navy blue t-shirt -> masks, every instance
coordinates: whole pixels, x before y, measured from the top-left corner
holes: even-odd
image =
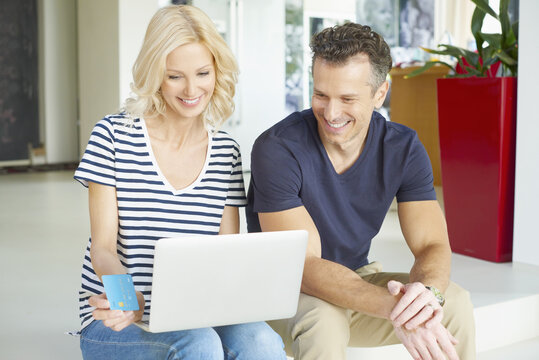
[[[377,111],[373,113],[364,149],[358,159],[348,170],[341,174],[337,174],[318,135],[317,124],[312,109],[295,112],[260,135],[254,144],[251,156],[251,175],[246,212],[249,232],[260,231],[257,213],[281,211],[304,205],[317,227],[321,240],[322,258],[339,263],[353,270],[368,264],[368,254],[372,239],[379,231],[386,214],[395,196],[399,202],[436,199],[431,165],[428,156],[415,131],[400,124],[386,121]]]

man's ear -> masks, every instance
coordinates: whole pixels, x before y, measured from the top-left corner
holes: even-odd
[[[389,83],[386,79],[380,86],[377,90],[374,97],[375,101],[375,108],[377,109],[381,108],[384,102],[388,92],[389,88]]]

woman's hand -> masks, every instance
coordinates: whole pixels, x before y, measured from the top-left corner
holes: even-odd
[[[144,306],[145,302],[142,293],[136,291],[139,307],[139,311],[110,310],[110,305],[105,293],[99,295],[91,296],[88,301],[89,305],[96,308],[92,314],[94,319],[102,321],[104,325],[115,331],[119,331],[136,322],[141,320],[144,312]]]

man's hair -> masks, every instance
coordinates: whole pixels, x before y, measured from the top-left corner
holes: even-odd
[[[169,5],[158,10],[151,20],[146,32],[142,47],[133,67],[133,76],[134,82],[130,85],[134,96],[126,100],[126,111],[133,116],[152,116],[165,113],[166,104],[159,90],[166,73],[166,58],[174,49],[185,44],[198,43],[205,46],[213,56],[216,82],[214,91],[209,104],[203,114],[203,120],[206,125],[218,127],[231,115],[234,109],[233,99],[238,72],[237,63],[231,51],[211,20],[206,14],[196,7],[185,5]]]
[[[392,60],[389,47],[381,35],[373,31],[370,27],[354,23],[344,23],[346,24],[327,28],[312,36],[310,46],[313,54],[312,61],[313,68],[316,59],[321,59],[339,66],[344,65],[354,56],[358,54],[364,54],[368,56],[369,62],[372,68],[371,76],[369,81],[374,94],[386,79],[386,77],[392,67]]]

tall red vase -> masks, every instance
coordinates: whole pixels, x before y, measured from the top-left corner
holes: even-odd
[[[451,246],[454,252],[494,262],[505,262],[512,260],[515,162],[517,78],[503,77],[501,78],[454,78],[437,80],[438,113],[443,192],[445,212]]]

